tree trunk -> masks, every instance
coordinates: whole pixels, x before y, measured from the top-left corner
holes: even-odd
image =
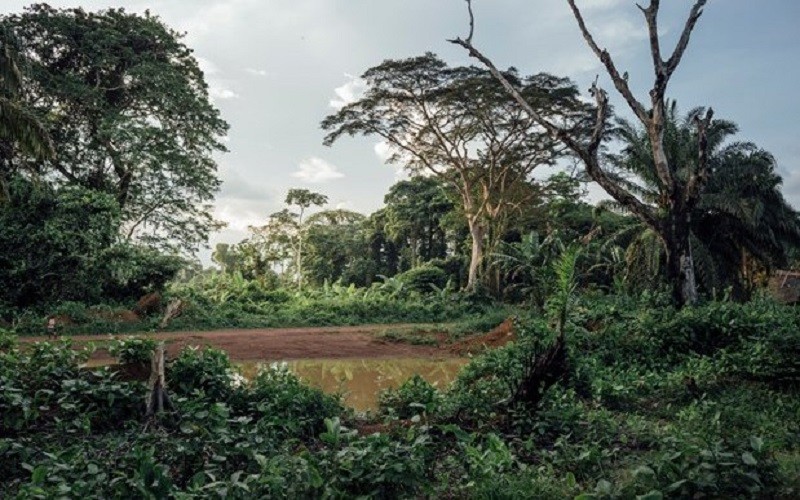
[[[471,258],[468,277],[467,289],[474,290],[477,284],[479,276],[479,270],[483,260],[484,240],[486,229],[483,224],[474,218],[469,218],[468,222],[472,241],[472,247]]]
[[[149,393],[147,399],[146,417],[152,418],[163,412],[165,408],[171,410],[175,409],[166,391],[165,372],[164,373],[165,359],[165,349],[164,342],[160,342],[154,351],[151,360],[151,372],[149,382]]]
[[[671,287],[673,299],[676,305],[680,307],[697,304],[698,294],[695,276],[694,264],[691,250],[689,216],[688,214],[678,214],[670,218],[662,235],[666,251],[667,280]]]

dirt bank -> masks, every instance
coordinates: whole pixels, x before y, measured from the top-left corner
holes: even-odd
[[[457,355],[445,347],[425,346],[388,342],[375,336],[388,328],[400,328],[412,325],[367,325],[351,327],[292,328],[269,329],[225,330],[202,332],[169,332],[146,335],[166,342],[168,355],[173,357],[186,346],[211,346],[225,350],[233,361],[257,361],[309,359],[390,358],[396,357],[415,358],[425,357],[436,358],[453,357]],[[102,335],[71,336],[74,347],[80,347],[91,342],[101,343],[111,337]],[[106,351],[100,347],[92,357],[93,361],[112,360]],[[22,344],[48,340],[44,337],[29,337],[20,339]],[[121,334],[115,338],[127,337]]]

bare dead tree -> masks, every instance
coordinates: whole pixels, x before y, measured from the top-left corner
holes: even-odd
[[[710,108],[704,117],[696,119],[698,139],[698,161],[685,179],[676,175],[678,166],[671,164],[664,147],[664,134],[666,123],[666,93],[669,82],[684,56],[692,34],[708,0],[697,0],[692,8],[675,49],[667,60],[663,59],[658,30],[658,14],[661,0],[651,0],[647,7],[637,5],[644,15],[648,28],[650,49],[654,71],[654,82],[651,89],[649,107],[636,98],[628,83],[627,74],[621,74],[609,52],[597,43],[574,0],[567,0],[585,41],[604,66],[615,88],[647,131],[659,184],[659,199],[656,207],[645,203],[620,183],[615,176],[604,169],[599,155],[609,115],[608,95],[595,81],[590,90],[596,102],[595,124],[589,139],[583,139],[557,125],[540,114],[494,64],[491,60],[474,46],[475,20],[471,0],[466,0],[469,14],[469,35],[465,38],[456,38],[449,41],[466,49],[470,56],[479,60],[532,119],[565,145],[583,162],[590,177],[615,200],[658,234],[664,246],[667,260],[667,277],[672,286],[674,300],[680,306],[697,302],[697,290],[690,241],[690,213],[698,201],[709,175],[709,166],[707,150],[707,131],[712,121],[713,112]]]

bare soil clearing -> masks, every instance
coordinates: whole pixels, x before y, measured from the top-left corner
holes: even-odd
[[[229,330],[198,332],[168,332],[138,335],[166,341],[168,356],[173,357],[186,346],[211,346],[225,350],[233,361],[263,361],[309,359],[390,358],[448,358],[457,356],[446,347],[412,345],[385,341],[375,336],[387,328],[412,328],[419,325],[366,325],[362,326]],[[80,347],[91,342],[101,343],[112,338],[104,335],[70,336],[74,347]],[[106,350],[99,347],[90,359],[94,362],[113,361]],[[21,344],[46,341],[46,337],[20,338]],[[123,338],[129,335],[117,335],[113,338]]]

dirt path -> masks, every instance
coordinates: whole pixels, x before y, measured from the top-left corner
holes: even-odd
[[[434,357],[444,358],[454,356],[447,347],[422,346],[384,341],[375,335],[388,328],[395,329],[418,325],[372,325],[341,327],[219,330],[204,332],[167,332],[148,335],[166,342],[168,355],[174,356],[186,346],[211,346],[225,350],[233,361],[260,361],[306,359],[388,358],[401,357],[413,358]],[[77,347],[93,342],[103,342],[111,337],[102,335],[72,336],[73,345]],[[91,359],[95,361],[103,361],[111,359],[106,349],[98,348]],[[44,337],[20,338],[21,344],[48,340]],[[128,335],[119,335],[115,338],[125,337]]]

